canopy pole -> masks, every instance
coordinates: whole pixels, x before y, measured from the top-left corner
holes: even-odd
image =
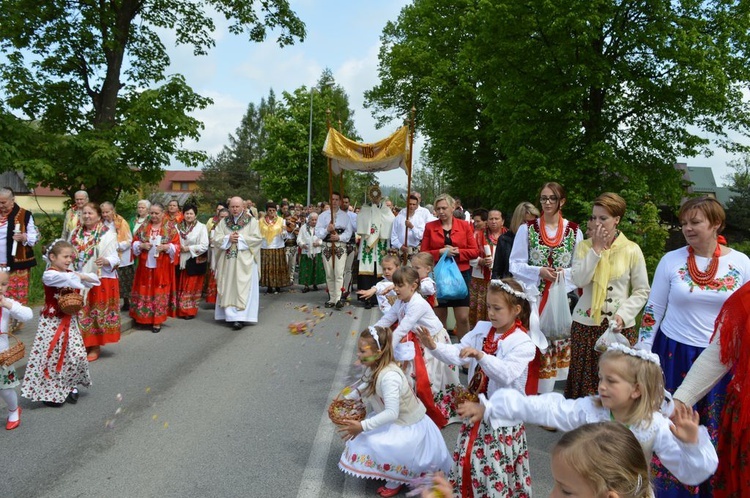
[[[408,252],[409,254],[408,239],[409,228],[406,224],[409,220],[409,204],[411,193],[412,169],[412,156],[415,125],[415,115],[416,109],[413,105],[411,109],[411,114],[409,122],[409,150],[407,156],[407,171],[408,175],[407,186],[407,202],[405,220],[405,234],[404,245],[407,251],[403,251],[403,263],[405,266],[408,262]]]
[[[332,158],[328,156],[327,164],[328,162],[329,184],[329,207],[331,215],[331,222],[333,225],[335,231],[335,214],[333,208],[333,181],[332,162]],[[335,242],[332,242],[331,267],[333,271],[335,269],[336,253],[337,248]],[[331,111],[329,107],[326,111],[327,119],[327,128],[330,132],[331,124]]]

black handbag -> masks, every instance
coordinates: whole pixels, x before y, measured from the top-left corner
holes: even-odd
[[[205,274],[207,270],[207,257],[205,253],[196,257],[188,259],[185,265],[185,269],[186,273],[190,276],[196,276]]]

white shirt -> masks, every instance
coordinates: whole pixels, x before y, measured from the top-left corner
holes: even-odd
[[[493,394],[489,400],[480,396],[480,400],[485,407],[485,420],[489,420],[493,417],[510,418],[519,418],[525,422],[552,427],[565,431],[569,431],[589,423],[603,422],[612,420],[610,410],[596,405],[592,396],[576,399],[565,399],[560,393],[551,393],[534,396],[525,396],[514,389],[500,389]],[[718,465],[718,456],[705,427],[700,425],[698,442],[694,444],[684,443],[675,437],[670,431],[671,421],[660,412],[655,412],[651,420],[633,424],[628,427],[642,446],[647,462],[655,452],[666,468],[683,484],[694,485],[702,483],[714,473]]]
[[[8,263],[8,256],[6,252],[7,236],[13,237],[15,225],[10,223],[14,220],[9,219],[7,223],[12,225],[7,227],[7,230],[3,229],[0,229],[0,263]],[[19,243],[30,247],[35,245],[39,237],[39,232],[34,223],[33,215],[30,215],[28,225],[27,223],[26,230],[27,240],[23,242]]]
[[[728,297],[750,279],[750,259],[743,253],[733,250],[719,258],[719,263],[713,288],[699,286],[692,281],[688,272],[687,263],[688,251],[686,246],[668,253],[662,258],[657,267],[648,301],[645,307],[639,335],[639,342],[641,347],[651,348],[657,331],[663,333],[669,338],[680,343],[703,348],[707,347],[714,330],[714,322],[721,308]],[[696,256],[697,269],[704,270],[709,263],[709,258]]]
[[[410,247],[419,247],[423,237],[426,223],[437,219],[429,213],[427,209],[422,207],[418,207],[413,215],[408,220],[415,226],[408,231],[408,238],[407,245]],[[390,241],[393,248],[400,250],[404,243],[404,238],[406,234],[406,214],[407,210],[403,209],[395,218],[393,223]]]
[[[338,209],[335,215],[335,228],[344,230],[339,236],[339,243],[347,243],[351,237],[354,230],[348,212],[344,212]],[[328,234],[328,226],[331,222],[331,210],[323,211],[319,216],[315,232],[317,237],[324,240]]]
[[[419,293],[415,292],[407,303],[398,299],[393,305],[374,326],[389,327],[398,320],[399,325],[393,332],[393,344],[396,345],[407,335],[409,331],[415,330],[419,326],[423,326],[427,328],[433,336],[443,329],[443,325],[434,313],[433,309]]]

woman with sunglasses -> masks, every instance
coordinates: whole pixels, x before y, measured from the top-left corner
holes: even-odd
[[[528,289],[536,287],[540,294],[537,304],[541,315],[546,304],[550,288],[560,274],[566,283],[566,291],[572,291],[576,288],[571,279],[571,267],[576,244],[584,238],[577,224],[564,219],[561,210],[567,200],[564,188],[556,182],[547,182],[542,187],[540,194],[540,203],[542,214],[538,219],[519,226],[510,256],[510,270],[513,276]],[[552,392],[556,380],[565,380],[570,362],[570,337],[548,337],[548,346],[545,353],[537,352],[540,368],[536,371],[529,370],[529,376],[539,375],[539,393]]]

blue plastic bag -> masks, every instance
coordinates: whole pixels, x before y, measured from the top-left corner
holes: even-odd
[[[449,252],[445,250],[434,269],[434,277],[437,289],[437,297],[438,301],[451,300],[458,300],[466,298],[468,294],[468,289],[465,280],[452,256],[448,256]]]

